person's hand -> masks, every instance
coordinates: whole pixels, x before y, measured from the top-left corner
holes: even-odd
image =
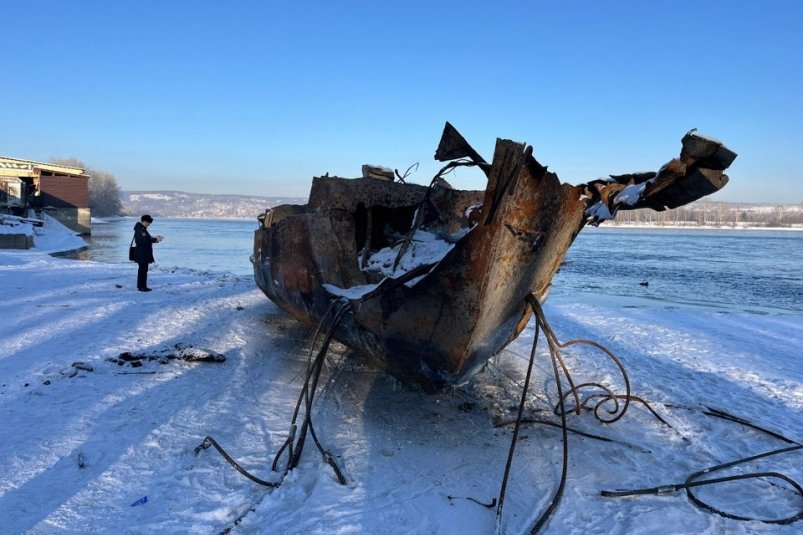
[[[161,242],[164,238],[163,236],[159,235],[156,236],[157,242]]]

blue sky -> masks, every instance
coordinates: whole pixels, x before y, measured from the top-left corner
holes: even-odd
[[[803,202],[803,1],[474,2],[470,1],[326,2],[28,1],[3,3],[3,29],[0,33],[0,155],[38,160],[72,156],[116,175],[121,188],[306,197],[313,175],[358,176],[363,162],[401,168],[420,160],[416,181],[427,183],[439,166],[432,158],[445,120],[453,123],[486,159],[490,159],[497,136],[530,143],[538,160],[570,183],[632,171],[654,170],[678,154],[681,136],[691,127],[722,140],[740,155],[729,171],[731,182],[714,200],[790,203]],[[449,179],[456,187],[483,189],[484,180],[467,170]]]

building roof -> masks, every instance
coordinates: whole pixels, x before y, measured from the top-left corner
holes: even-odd
[[[74,167],[40,162],[0,156],[0,176],[25,177],[34,177],[39,175],[41,171],[46,171],[66,175],[80,177],[86,176],[83,168]]]

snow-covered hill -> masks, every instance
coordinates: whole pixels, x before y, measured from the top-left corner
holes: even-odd
[[[254,218],[265,210],[281,204],[306,204],[306,198],[282,197],[268,197],[240,195],[201,194],[176,191],[127,191],[122,193],[121,200],[125,215],[134,215],[149,214],[153,216],[166,217],[232,218]]]
[[[744,227],[799,228],[803,225],[803,203],[782,205],[719,202],[703,200],[676,209],[657,212],[648,209],[619,212],[615,220],[606,225],[644,224],[654,226],[704,226],[738,228]],[[147,213],[159,217],[236,218],[254,218],[267,209],[283,204],[305,204],[308,199],[300,197],[271,197],[190,193],[178,191],[127,191],[122,193],[121,200],[125,214],[135,216]]]

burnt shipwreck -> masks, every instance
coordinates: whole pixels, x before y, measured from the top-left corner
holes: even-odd
[[[399,173],[365,166],[362,178],[315,177],[307,205],[282,205],[262,215],[254,237],[253,264],[256,283],[270,299],[299,321],[315,325],[331,315],[335,304],[348,302],[332,331],[334,338],[373,361],[376,365],[404,381],[417,382],[429,391],[465,380],[521,333],[533,312],[526,299],[531,293],[542,303],[548,295],[551,281],[573,240],[586,224],[596,225],[615,216],[619,210],[650,208],[658,211],[681,206],[721,189],[729,180],[724,172],[737,156],[720,142],[692,131],[683,136],[680,155],[654,172],[618,175],[577,185],[563,183],[535,159],[530,145],[498,138],[492,163],[487,163],[448,122],[434,157],[446,163],[428,187],[405,183]],[[443,177],[459,166],[477,166],[488,178],[486,191],[465,191],[452,188]]]

